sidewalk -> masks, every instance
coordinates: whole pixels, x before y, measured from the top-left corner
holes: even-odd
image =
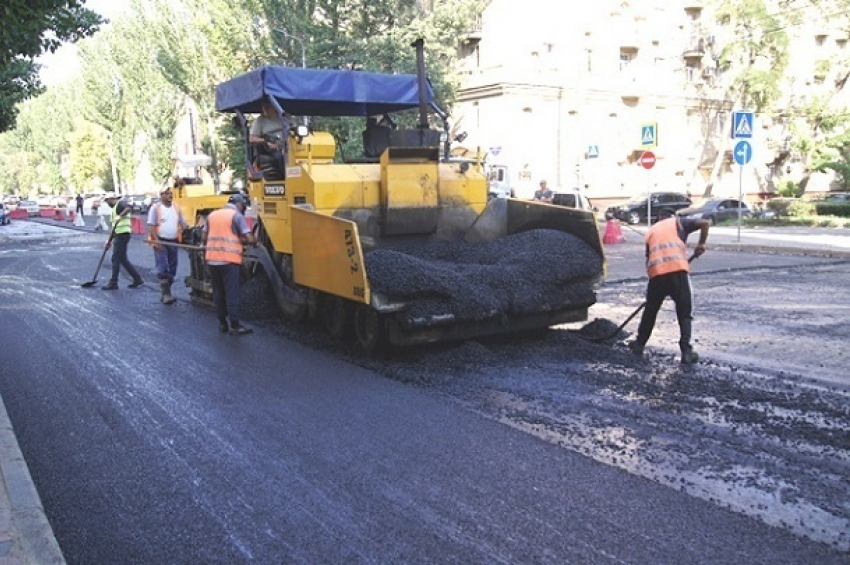
[[[758,253],[850,258],[850,229],[793,227],[742,227],[739,232],[738,227],[714,226],[710,228],[707,246],[710,250],[744,251]],[[647,229],[645,225],[635,226],[622,225],[622,231],[628,241],[640,241]],[[692,234],[688,241],[692,244],[696,241],[697,234]],[[601,229],[605,230],[605,222],[601,222]]]
[[[25,461],[21,453],[4,405],[0,397],[0,490],[0,565],[61,565],[65,561],[45,514]],[[710,250],[732,251],[776,255],[801,255],[815,257],[850,258],[850,230],[822,228],[742,228],[739,234],[737,227],[711,227],[708,244]],[[606,251],[612,258],[621,255],[626,249],[634,264],[628,270],[642,273],[642,244],[646,226],[623,226],[622,231],[626,238],[626,244],[605,245]],[[33,218],[29,220],[13,220],[13,222],[34,222],[51,226],[95,233],[96,216],[85,216],[86,226],[76,227],[72,222],[45,218]],[[602,220],[599,228],[604,231],[606,224]]]

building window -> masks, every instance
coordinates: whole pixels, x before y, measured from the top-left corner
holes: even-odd
[[[620,52],[620,71],[624,70],[630,65],[633,60],[633,54],[626,52]]]

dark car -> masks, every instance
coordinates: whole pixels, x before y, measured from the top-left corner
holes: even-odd
[[[632,224],[638,224],[647,221],[648,210],[653,222],[657,220],[657,214],[661,209],[666,208],[676,211],[689,207],[692,203],[691,199],[684,194],[673,192],[655,192],[648,194],[637,195],[624,204],[610,207],[606,210],[606,217],[620,220]]]
[[[827,194],[824,199],[825,201],[833,203],[837,203],[850,202],[850,193],[841,193]]]
[[[677,215],[690,219],[706,219],[712,225],[726,221],[736,221],[739,213],[739,205],[741,217],[748,217],[753,216],[752,210],[743,202],[736,199],[715,198],[713,199],[703,199],[698,201],[691,207],[680,210]]]

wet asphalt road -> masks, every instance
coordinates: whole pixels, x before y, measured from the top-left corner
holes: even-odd
[[[793,472],[800,464],[785,451],[826,444],[832,453],[808,452],[814,471],[803,488],[789,483],[780,498],[813,505],[813,490],[821,494],[818,526],[830,530],[846,523],[847,482],[847,398],[809,373],[814,385],[800,389],[792,374],[751,374],[752,355],[684,371],[665,356],[671,339],[669,330],[659,330],[647,361],[634,361],[619,345],[584,345],[569,328],[526,338],[427,348],[377,361],[365,359],[350,348],[335,348],[322,336],[268,320],[255,322],[258,332],[244,339],[218,335],[212,313],[189,306],[182,288],[178,305],[164,309],[152,287],[108,293],[78,286],[91,278],[102,236],[82,235],[58,242],[6,243],[0,246],[1,392],[54,531],[69,563],[410,562],[843,563],[848,559],[838,532],[817,537],[731,503],[732,499],[776,506],[767,475],[759,475],[758,461]],[[609,265],[610,287],[603,288],[595,311],[617,320],[640,301],[641,277],[614,276],[626,258]],[[787,423],[783,431],[745,430],[763,423],[755,414],[736,420],[741,431],[719,430],[728,417],[723,404],[741,399],[785,410],[768,424]],[[769,442],[795,426],[798,408],[816,408],[830,420],[786,441]],[[742,488],[725,464],[750,449],[744,464],[761,490]],[[725,264],[716,273],[695,276],[697,286],[716,285],[715,301],[729,291]],[[789,285],[810,273],[774,265],[757,272]],[[131,257],[150,281],[152,260],[137,240]],[[826,262],[819,289],[848,271],[846,263]],[[715,414],[705,404],[698,427],[685,414],[709,397],[716,399]],[[834,437],[819,437],[817,429],[834,429]],[[729,481],[707,479],[711,468]],[[721,337],[703,332],[704,345]],[[695,492],[697,480],[713,497]],[[833,347],[831,339],[812,338],[819,344]]]

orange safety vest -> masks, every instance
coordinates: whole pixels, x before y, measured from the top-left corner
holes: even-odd
[[[176,211],[178,215],[177,243],[182,243],[182,234],[181,225],[185,225],[185,221],[183,217],[181,208],[176,204],[172,203],[172,206]],[[159,237],[159,229],[161,221],[161,203],[156,203],[155,223],[152,227],[153,229],[153,233]],[[149,232],[148,237],[148,241],[155,241]]]
[[[208,229],[205,258],[207,262],[224,262],[238,264],[242,263],[243,244],[240,236],[234,233],[233,222],[237,210],[230,208],[223,208],[213,212],[207,217]]]
[[[659,222],[646,233],[646,244],[648,249],[647,264],[647,272],[650,279],[660,275],[681,271],[689,272],[689,265],[687,257],[687,246],[678,235],[678,220],[672,217]]]

